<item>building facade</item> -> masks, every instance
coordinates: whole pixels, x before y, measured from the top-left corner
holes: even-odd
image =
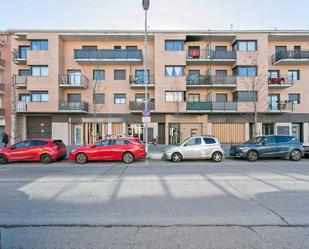
[[[149,137],[158,137],[161,144],[175,143],[190,136],[209,134],[217,136],[222,143],[242,142],[255,135],[270,134],[289,134],[297,137],[304,142],[309,141],[309,90],[308,86],[309,82],[309,32],[295,31],[151,31],[148,36],[147,80],[149,101],[148,105],[151,111],[151,122],[148,126]],[[142,111],[145,103],[144,58],[144,33],[139,31],[52,31],[10,30],[9,35],[11,58],[9,71],[12,78],[12,135],[19,138],[45,137],[60,138],[67,144],[87,144],[104,137],[112,135],[134,136],[143,139]]]

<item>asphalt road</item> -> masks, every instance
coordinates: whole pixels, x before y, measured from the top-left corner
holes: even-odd
[[[0,249],[53,248],[191,248],[264,248],[309,249],[309,160],[305,159],[299,162],[291,162],[287,160],[262,160],[253,164],[242,160],[227,160],[218,164],[209,161],[185,162],[178,164],[160,161],[141,161],[128,166],[121,163],[90,163],[85,166],[81,166],[65,161],[43,166],[39,163],[23,163],[0,166]]]

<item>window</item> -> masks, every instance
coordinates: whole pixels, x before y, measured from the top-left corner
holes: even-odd
[[[188,102],[199,102],[200,100],[200,94],[189,94],[188,97]]]
[[[257,76],[257,67],[253,66],[238,66],[233,69],[233,75],[238,76],[244,77],[253,76]]]
[[[184,66],[165,66],[165,76],[170,77],[180,77],[184,76]]]
[[[81,94],[67,94],[67,98],[69,103],[77,103],[81,102]]]
[[[194,138],[192,139],[191,139],[187,142],[186,142],[184,146],[187,147],[187,146],[191,146],[200,145],[201,143],[201,138]]]
[[[105,70],[93,70],[93,80],[105,80]]]
[[[31,50],[48,50],[48,40],[31,40]]]
[[[165,50],[168,51],[182,51],[184,48],[184,41],[176,40],[165,40]]]
[[[290,92],[288,96],[289,98],[289,102],[293,103],[294,104],[300,104],[300,94],[291,93]]]
[[[18,96],[19,101],[26,102],[30,102],[31,98],[29,94],[19,94],[19,98]]]
[[[19,58],[22,59],[26,59],[27,55],[27,51],[31,48],[28,46],[19,46]]]
[[[241,51],[256,51],[257,49],[257,41],[255,40],[249,41],[251,40],[238,40],[240,41],[236,41],[236,43],[234,45],[234,50]]]
[[[269,70],[268,73],[268,77],[272,79],[277,78],[281,77],[280,76],[280,71],[278,70]]]
[[[48,66],[31,66],[31,76],[48,76]]]
[[[48,100],[48,92],[32,92],[31,95],[31,101],[34,102],[47,102]]]
[[[95,93],[93,97],[94,104],[104,104],[105,102],[105,94],[103,93]]]
[[[114,94],[114,103],[117,104],[125,104],[126,102],[126,94],[122,94],[123,93],[119,94]]]
[[[125,80],[126,78],[126,70],[114,70],[114,80]]]
[[[294,80],[292,81],[296,80],[300,80],[300,71],[298,70],[289,70],[288,73],[289,80]]]
[[[233,93],[233,101],[244,102],[251,102],[258,101],[258,95],[257,91],[238,91]]]
[[[169,91],[165,92],[165,98],[166,102],[183,102],[184,100],[184,92],[180,91]]]
[[[31,70],[29,69],[19,69],[19,71],[18,75],[21,76],[31,76]]]
[[[216,94],[216,101],[219,102],[227,102],[227,94]]]
[[[207,137],[204,137],[203,139],[206,145],[207,144],[215,144],[216,143],[215,139]]]

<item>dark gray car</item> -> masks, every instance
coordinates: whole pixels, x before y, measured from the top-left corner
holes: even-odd
[[[255,161],[261,158],[276,158],[274,157],[280,158],[289,157],[293,161],[299,161],[304,155],[304,149],[301,144],[296,138],[292,136],[278,135],[271,135],[267,136],[262,136],[254,138],[240,145],[232,146],[230,151],[230,155],[237,158],[244,158],[250,161]]]

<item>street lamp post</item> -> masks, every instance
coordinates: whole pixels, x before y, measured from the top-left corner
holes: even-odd
[[[144,8],[145,14],[145,24],[144,43],[144,75],[145,93],[145,109],[148,109],[148,80],[147,61],[147,10],[149,9],[150,1],[148,0],[142,0],[143,10]],[[147,155],[148,153],[148,126],[147,122],[144,122],[144,129],[145,139],[144,137],[145,144],[145,148]]]

